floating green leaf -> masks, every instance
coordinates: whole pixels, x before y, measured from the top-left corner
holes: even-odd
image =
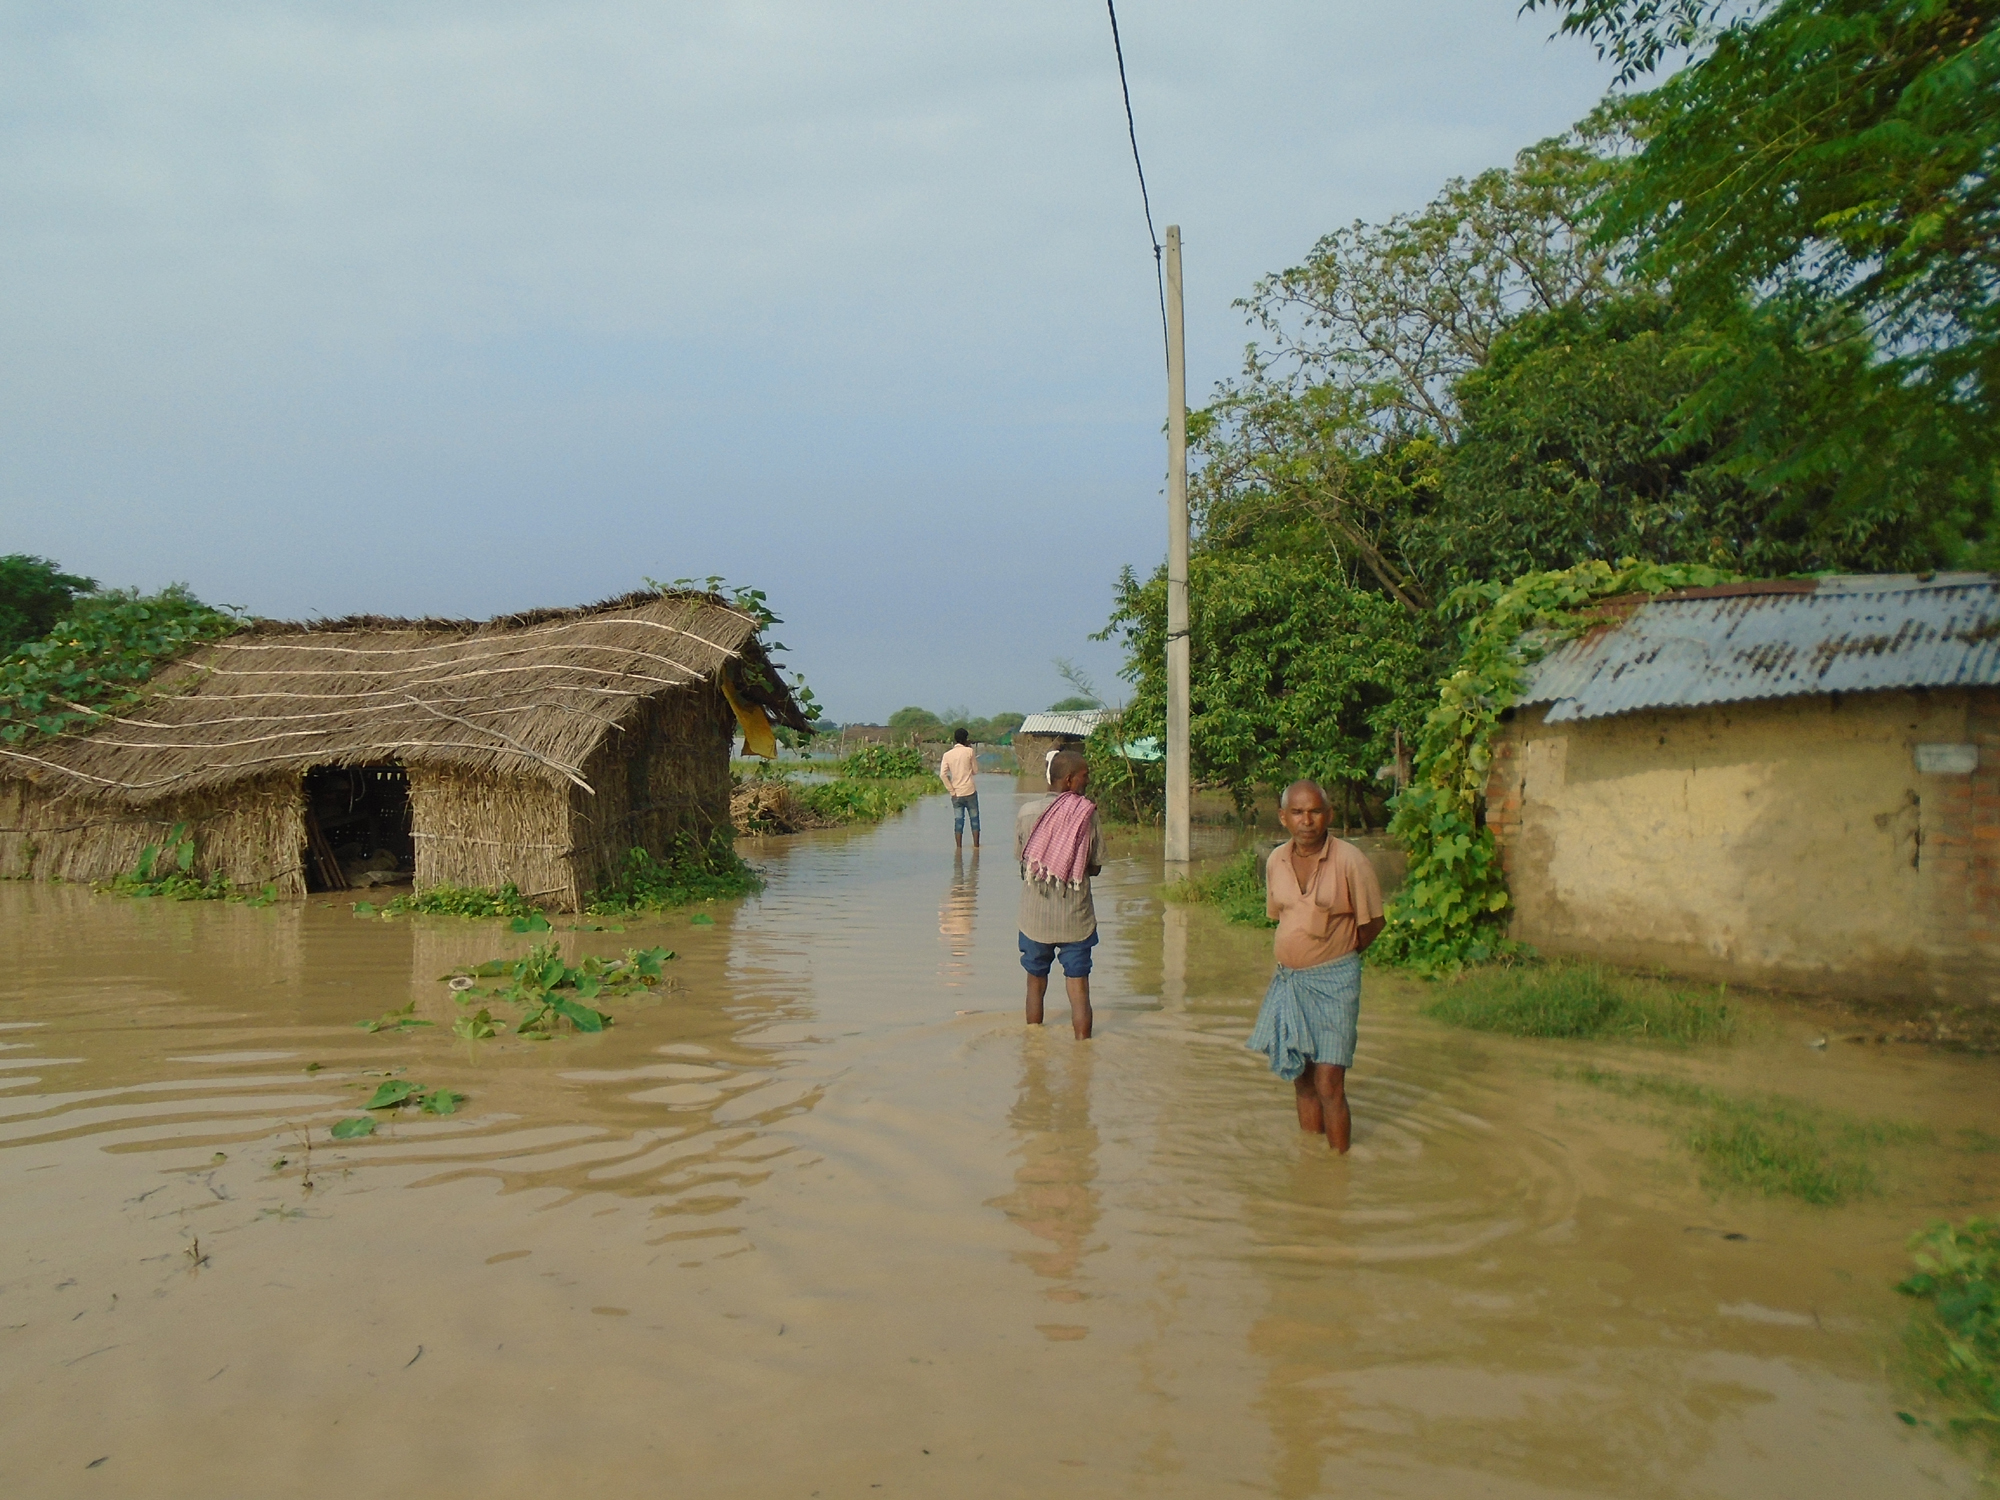
[[[483,1007],[475,1015],[458,1017],[453,1024],[453,1031],[459,1036],[468,1040],[480,1040],[490,1038],[496,1034],[497,1028],[489,1011]]]
[[[370,1110],[396,1107],[405,1102],[418,1092],[418,1087],[405,1080],[390,1080],[381,1084],[363,1107]]]
[[[493,960],[443,976],[462,1005],[489,999],[520,1005],[525,1010],[515,1033],[527,1039],[544,1040],[564,1022],[572,1031],[598,1033],[611,1023],[611,1016],[583,1002],[639,996],[662,983],[662,965],[675,955],[663,948],[629,951],[621,958],[582,957],[574,967],[564,959],[557,944],[538,944],[519,960]],[[478,1036],[480,1019],[453,1027],[461,1036]],[[512,982],[482,986],[474,981],[504,978]],[[490,1022],[490,1014],[482,1010],[479,1015]]]
[[[345,1119],[335,1122],[330,1129],[331,1136],[337,1140],[347,1140],[372,1135],[376,1128],[376,1120],[364,1116]]]
[[[556,999],[551,1002],[551,1008],[570,1021],[578,1031],[592,1033],[601,1032],[610,1019],[606,1014],[567,999]]]

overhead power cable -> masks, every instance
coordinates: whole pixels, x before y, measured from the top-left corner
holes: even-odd
[[[1128,134],[1141,194],[1147,229],[1155,260],[1156,279],[1162,323],[1163,349],[1170,363],[1168,324],[1164,288],[1163,249],[1154,226],[1136,131],[1115,7],[1115,0],[1106,0],[1128,127]]]

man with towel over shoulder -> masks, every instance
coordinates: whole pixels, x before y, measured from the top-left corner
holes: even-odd
[[[1093,1020],[1089,989],[1093,947],[1099,941],[1089,880],[1102,870],[1103,846],[1096,805],[1083,795],[1090,777],[1086,759],[1079,751],[1059,750],[1049,766],[1053,796],[1027,800],[1017,812],[1015,846],[1023,877],[1019,917],[1019,944],[1026,980],[1026,1024],[1040,1027],[1051,965],[1060,957],[1070,1004],[1074,1036],[1081,1041],[1091,1038]]]
[[[1331,1149],[1345,1154],[1351,1142],[1351,1117],[1344,1089],[1345,1071],[1353,1064],[1363,952],[1385,927],[1380,886],[1364,854],[1348,842],[1328,836],[1329,803],[1321,786],[1308,779],[1287,786],[1281,803],[1280,820],[1292,838],[1271,853],[1266,866],[1267,916],[1279,923],[1274,941],[1277,967],[1247,1046],[1268,1054],[1271,1071],[1293,1082],[1300,1129],[1325,1136]]]

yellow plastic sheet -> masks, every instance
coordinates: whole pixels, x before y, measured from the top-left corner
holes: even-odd
[[[768,717],[762,707],[741,698],[727,676],[718,677],[725,697],[733,710],[743,734],[746,753],[772,760],[776,759],[777,749],[773,729]]]

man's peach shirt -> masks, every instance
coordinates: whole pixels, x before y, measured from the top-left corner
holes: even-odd
[[[1288,969],[1314,968],[1356,951],[1359,925],[1382,918],[1383,910],[1379,883],[1365,855],[1352,844],[1328,835],[1317,862],[1317,873],[1307,875],[1310,897],[1301,886],[1291,859],[1292,842],[1279,845],[1269,857],[1266,870],[1267,916],[1279,922],[1274,944],[1276,961]]]
[[[976,794],[977,752],[969,745],[956,745],[941,757],[939,773],[950,794],[955,797],[966,797]]]

